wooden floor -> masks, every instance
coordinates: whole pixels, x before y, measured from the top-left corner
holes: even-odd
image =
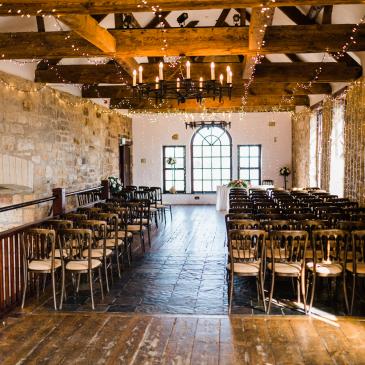
[[[365,322],[361,320],[344,318],[329,323],[303,316],[277,316],[265,317],[261,316],[207,317],[185,316],[151,316],[91,313],[79,314],[27,315],[21,318],[10,318],[0,331],[0,361],[1,365],[26,364],[132,364],[136,365],[159,364],[194,364],[198,365],[231,364],[309,364],[365,364]]]
[[[194,365],[235,364],[309,364],[365,364],[365,318],[337,316],[323,309],[319,317],[297,315],[297,311],[282,309],[271,316],[259,315],[254,306],[245,305],[244,300],[256,295],[245,287],[241,288],[243,303],[237,302],[237,309],[250,309],[230,317],[225,315],[227,306],[225,280],[224,216],[216,212],[213,207],[174,207],[174,219],[154,230],[152,248],[142,258],[134,260],[134,265],[123,273],[123,278],[114,282],[110,292],[103,301],[96,295],[97,311],[91,312],[88,293],[77,297],[69,296],[70,302],[64,312],[53,312],[51,300],[28,299],[24,311],[17,309],[4,318],[0,331],[0,365],[27,364],[85,364],[89,365],[108,364],[132,364],[136,365],[159,364],[190,364]]]

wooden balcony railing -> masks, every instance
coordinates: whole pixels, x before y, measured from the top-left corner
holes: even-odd
[[[37,221],[33,222],[1,232],[0,233],[0,317],[20,303],[22,291],[24,283],[23,262],[22,239],[23,233],[30,228],[41,224],[51,218],[66,212],[66,198],[71,197],[76,197],[77,207],[87,206],[106,199],[109,197],[109,190],[108,181],[102,181],[102,185],[95,187],[72,192],[66,192],[64,188],[58,188],[53,190],[53,196],[48,197],[4,207],[0,207],[0,213],[32,206],[37,206],[44,203],[52,202],[52,208],[49,216]],[[29,288],[29,293],[33,292],[34,286],[32,282]]]

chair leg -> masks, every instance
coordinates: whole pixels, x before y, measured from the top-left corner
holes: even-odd
[[[303,273],[300,278],[301,284],[301,290],[303,301],[304,309],[306,315],[307,313],[306,296],[305,285],[305,276]]]
[[[95,308],[94,302],[93,289],[93,285],[92,270],[89,270],[88,274],[89,282],[90,292],[91,296],[91,300],[92,310],[96,309]],[[100,275],[100,268],[99,270],[99,277]]]
[[[313,272],[312,277],[312,282],[311,295],[309,307],[309,313],[310,315],[311,311],[313,303],[314,296],[316,283],[316,276]]]
[[[56,293],[56,288],[55,275],[55,271],[53,270],[51,274],[52,280],[52,288],[54,304],[54,309],[57,310],[57,306]]]
[[[148,240],[149,246],[151,249],[151,244],[150,229],[150,224],[148,224],[147,228]]]
[[[154,217],[156,228],[158,228],[158,223],[157,214],[157,210],[154,214]]]
[[[355,294],[356,280],[356,275],[353,275],[352,292],[351,296],[351,300],[350,315],[352,315],[354,303]]]
[[[25,267],[24,274],[24,279],[22,301],[21,308],[24,308],[26,294],[28,283],[28,271]]]
[[[231,314],[231,310],[233,297],[233,291],[234,279],[234,275],[232,271],[232,269],[229,273],[229,284],[230,282],[229,289],[229,314]]]
[[[300,285],[300,277],[298,277],[297,280],[297,302],[299,305],[300,301],[301,290]]]
[[[62,265],[62,270],[61,287],[61,293],[60,304],[59,309],[61,310],[63,305],[63,301],[66,293],[65,290],[65,270],[63,266]]]
[[[118,244],[115,248],[115,252],[117,264],[117,267],[118,277],[121,278],[121,273],[120,260],[120,256],[119,247]]]
[[[349,306],[347,293],[346,278],[346,270],[344,270],[343,279],[343,284],[344,296],[346,308],[347,313],[349,313]]]
[[[260,275],[260,284],[259,282],[260,286],[261,292],[264,308],[265,314],[266,312],[266,302],[264,290],[264,281],[262,273]]]
[[[274,272],[272,272],[271,279],[272,279],[271,284],[271,288],[269,298],[269,302],[267,310],[267,314],[270,314],[272,298],[273,297],[274,287],[275,277]]]
[[[169,208],[170,210],[170,217],[172,221],[172,207],[171,204]]]
[[[103,283],[102,282],[101,267],[99,267],[99,282],[100,286],[101,294],[102,299],[104,299]]]
[[[80,284],[81,274],[78,273],[77,275],[76,284],[76,293],[79,293]]]
[[[107,258],[105,257],[103,258],[104,270],[105,274],[106,286],[107,292],[109,292],[109,282],[108,277],[107,262]]]

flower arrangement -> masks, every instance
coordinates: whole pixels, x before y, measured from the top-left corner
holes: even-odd
[[[288,176],[291,172],[289,168],[285,166],[285,167],[280,168],[279,172],[281,176]]]
[[[109,176],[111,177],[108,177],[110,189],[111,194],[113,195],[117,194],[122,191],[123,187],[119,180],[119,178],[114,176]]]
[[[229,182],[227,186],[230,188],[247,188],[248,186],[247,182],[246,181],[241,179],[236,179],[238,180],[233,180]]]
[[[175,165],[176,163],[176,159],[172,157],[168,157],[166,162],[167,162],[168,165]]]

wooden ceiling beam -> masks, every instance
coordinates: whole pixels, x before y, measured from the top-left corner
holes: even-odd
[[[329,84],[321,83],[309,85],[309,84],[303,85],[306,87],[299,89],[296,83],[251,83],[249,90],[249,95],[256,96],[268,95],[277,96],[307,95],[318,94],[331,94],[332,90]],[[116,99],[129,98],[133,95],[132,90],[122,86],[108,86],[85,85],[82,90],[82,97],[87,98],[111,98]],[[243,93],[243,82],[242,85],[236,85],[233,87],[232,94],[233,97],[242,97]]]
[[[260,50],[265,37],[267,26],[271,25],[273,18],[275,9],[273,8],[264,11],[260,8],[253,8],[251,14],[250,24],[249,29],[249,42],[248,46],[250,51]],[[257,57],[259,57],[260,52],[256,52],[258,54],[246,57],[245,58],[243,64],[243,79],[250,79],[255,71],[255,67],[257,62]]]
[[[89,15],[85,15],[73,14],[74,15],[60,16],[59,20],[72,29],[76,33],[83,38],[84,38],[92,44],[101,50],[106,53],[116,53],[116,40],[113,35],[109,33],[109,31],[99,25],[98,21]]]
[[[71,32],[47,32],[43,33],[29,32],[0,33],[0,53],[3,59],[16,59],[84,57],[97,57],[107,55],[113,57],[129,57],[148,56],[157,57],[166,55],[173,56],[201,56],[257,54],[248,48],[248,27],[209,27],[205,28],[173,28],[165,29],[165,35],[169,47],[165,50],[161,50],[161,31],[157,29],[131,29],[109,30],[110,35],[116,39],[116,52],[104,52]],[[337,24],[335,25],[283,26],[269,26],[266,31],[266,45],[259,51],[263,54],[278,53],[313,53],[326,51],[333,52],[341,50],[341,46],[348,40],[352,33],[353,24]],[[113,49],[113,39],[109,37],[107,30],[101,27],[101,39],[96,39],[94,32],[91,40],[104,49]],[[349,51],[365,51],[365,26],[360,26],[356,44],[349,45]]]
[[[331,63],[268,63],[257,65],[255,76],[255,82],[308,82],[312,80],[318,67],[324,68],[317,82],[346,82],[351,81],[361,76],[362,70],[360,66],[353,67],[349,67],[345,64]],[[120,84],[131,80],[125,72],[121,72],[119,68],[112,64],[107,64],[103,65],[58,65],[46,70],[36,70],[35,75],[36,82],[55,83],[59,83],[62,78],[65,82],[81,84],[97,84],[101,83],[112,84]],[[216,69],[217,75],[225,72],[227,65],[230,65],[233,75],[233,84],[241,83],[242,75],[242,69],[241,64],[237,63],[228,64],[226,63],[216,64]],[[196,79],[203,77],[205,81],[210,78],[210,68],[208,63],[194,63],[191,67],[191,78]],[[158,64],[143,64],[144,81],[149,82],[154,82],[156,75],[158,75]],[[184,77],[185,72],[184,67],[179,67],[173,68],[165,67],[164,72],[165,80],[176,80],[177,77]]]
[[[210,109],[217,109],[224,108],[231,110],[242,107],[242,98],[240,97],[230,99],[224,98],[220,103],[218,99],[214,100],[209,98],[205,99],[203,104],[201,105],[194,99],[190,99],[183,103],[178,104],[177,100],[166,100],[160,105],[155,105],[153,99],[140,101],[132,99],[110,99],[110,109],[136,109],[168,111],[171,110],[186,110],[188,109],[195,110],[203,108]],[[268,95],[264,96],[248,96],[245,106],[249,107],[272,106],[270,107],[291,106],[309,106],[309,100],[308,96],[295,96],[287,99],[280,96],[273,96]]]
[[[56,0],[31,0],[33,1],[2,0],[0,10],[0,15],[13,15],[28,14],[32,15],[49,14],[103,14],[116,13],[139,12],[151,12],[155,9],[160,9],[164,11],[193,10],[235,8],[247,8],[260,7],[264,3],[267,7],[290,6],[315,5],[357,4],[364,4],[364,0],[276,0],[275,2],[258,0],[244,0],[240,1],[236,0],[231,1],[223,0],[202,0],[198,1],[194,0],[155,0],[152,6],[149,2],[144,3],[136,0],[69,0],[64,1]]]

